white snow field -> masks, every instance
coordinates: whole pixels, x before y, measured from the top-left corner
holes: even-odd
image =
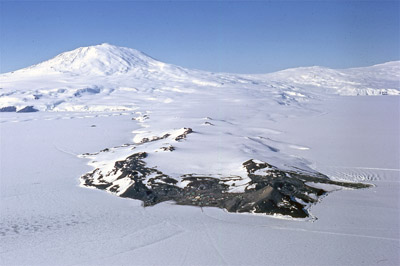
[[[0,75],[0,110],[39,110],[25,113],[0,112],[0,265],[399,265],[400,235],[400,97],[400,62],[392,62],[365,68],[334,70],[320,67],[300,68],[260,75],[241,75],[190,70],[160,62],[132,49],[103,44],[66,52],[46,62],[21,70]],[[168,201],[144,208],[141,201],[119,197],[131,184],[129,179],[117,179],[113,169],[114,163],[143,150],[149,155],[143,161],[176,180],[179,188],[188,185],[181,175],[189,174],[210,176],[225,181],[232,193],[246,191],[252,184],[243,166],[244,161],[267,162],[284,170],[324,174],[334,181],[359,182],[375,185],[366,189],[345,189],[339,186],[310,182],[306,185],[332,191],[307,207],[309,218],[299,219],[278,215],[231,213],[220,208],[184,206]],[[101,190],[84,188],[81,176],[96,169],[105,176],[94,180],[118,186],[116,190]],[[194,131],[179,139],[188,127]],[[235,176],[235,182],[223,179]]]

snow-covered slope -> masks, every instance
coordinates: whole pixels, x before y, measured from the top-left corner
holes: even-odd
[[[399,96],[361,97],[343,97],[339,95],[399,94],[399,61],[366,68],[335,70],[318,67],[292,69],[264,75],[238,75],[190,70],[157,61],[135,50],[103,44],[98,46],[77,49],[35,66],[10,73],[0,75],[0,108],[31,111],[39,108],[35,113],[0,113],[0,265],[119,265],[129,263],[136,265],[305,265],[399,265],[399,200],[399,161]],[[230,211],[289,215],[293,217],[319,217],[314,223],[305,222],[254,215],[231,215],[217,208],[199,208],[176,206],[169,201],[150,208],[142,208],[141,203],[149,205],[173,199],[177,204],[220,207]],[[344,182],[367,182],[375,185],[372,189],[336,191],[343,187]],[[80,188],[78,180],[82,186],[102,189],[112,194]],[[333,193],[320,201],[327,190]],[[129,200],[120,197],[136,198],[143,201]],[[353,187],[367,185],[351,183]]]
[[[343,70],[335,70],[319,67],[292,69],[264,75],[241,75],[191,70],[160,62],[136,50],[103,44],[96,46],[80,48],[61,54],[50,60],[34,66],[0,76],[0,107],[2,111],[80,111],[118,111],[131,115],[142,129],[133,131],[132,142],[83,155],[95,170],[83,176],[81,182],[84,186],[100,188],[117,195],[143,200],[148,205],[167,200],[188,204],[187,190],[193,189],[189,204],[206,204],[201,200],[204,196],[195,187],[211,186],[214,199],[212,205],[235,211],[287,214],[297,217],[304,217],[309,214],[303,210],[325,192],[314,187],[313,183],[334,184],[327,177],[313,168],[313,164],[300,155],[310,148],[300,143],[291,143],[280,137],[286,133],[276,129],[276,124],[294,117],[310,117],[326,113],[320,103],[330,95],[358,95],[399,94],[398,80],[400,61],[366,68]],[[278,209],[265,208],[263,198],[268,195]],[[173,198],[164,196],[167,189],[172,190]],[[243,199],[239,204],[237,198]]]
[[[82,159],[78,159],[74,154],[97,151],[132,141],[131,130],[141,130],[137,120],[131,120],[131,116],[114,116],[104,117],[100,114],[51,112],[41,112],[26,114],[0,113],[0,252],[0,265],[126,265],[200,265],[388,265],[400,265],[399,250],[400,217],[399,208],[400,189],[399,142],[398,97],[335,97],[323,102],[327,115],[290,119],[283,124],[268,121],[258,124],[278,148],[296,151],[298,156],[305,157],[316,164],[320,171],[348,179],[367,180],[377,186],[371,189],[335,191],[310,210],[319,219],[314,222],[302,222],[257,215],[244,215],[228,213],[216,208],[200,208],[173,205],[169,202],[144,209],[139,201],[123,199],[98,190],[83,189],[77,186],[78,177],[90,169]],[[157,152],[166,156],[183,151],[197,133],[191,133],[178,150]],[[213,123],[209,128],[219,129],[223,122],[206,120]],[[156,119],[150,115],[146,122]],[[276,129],[267,131],[268,126]]]
[[[313,91],[318,91],[332,94],[347,95],[398,95],[400,87],[400,61],[394,61],[386,63],[367,67],[337,70],[321,67],[308,67],[289,69],[269,74],[262,76],[268,79],[290,83],[294,86],[303,88],[307,88]]]
[[[77,75],[106,75],[126,73],[130,71],[141,70],[156,68],[159,62],[140,52],[133,49],[118,47],[107,44],[97,45],[98,46],[83,47],[67,52],[65,52],[49,60],[33,66],[15,72],[17,73],[26,74],[32,74],[36,73],[41,75],[53,72],[69,73]]]
[[[213,94],[223,91],[238,93],[245,91],[268,93],[278,101],[284,103],[306,99],[322,93],[346,95],[373,95],[386,94],[395,95],[399,94],[400,62],[392,62],[365,68],[339,70],[317,67],[290,69],[270,74],[260,75],[246,75],[215,73],[187,69],[158,61],[134,49],[119,47],[108,44],[103,44],[95,46],[84,47],[63,53],[48,61],[20,70],[0,75],[0,108],[14,105],[18,111],[27,106],[33,106],[40,111],[84,111],[131,110],[135,109],[133,101],[146,95],[148,99],[155,98],[159,101],[169,101],[179,95],[190,93]]]

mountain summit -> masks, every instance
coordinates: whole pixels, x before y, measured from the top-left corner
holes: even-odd
[[[85,74],[108,75],[119,73],[126,73],[133,70],[153,68],[164,64],[134,49],[111,45],[107,43],[104,43],[99,45],[78,48],[74,50],[62,53],[51,59],[42,63],[33,66],[29,68],[30,70],[49,71],[55,71],[65,73],[69,72],[77,74]]]

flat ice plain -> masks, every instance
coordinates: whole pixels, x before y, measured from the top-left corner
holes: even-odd
[[[335,191],[310,209],[319,219],[314,222],[294,221],[261,216],[228,213],[216,208],[202,208],[181,206],[165,203],[144,209],[139,201],[120,198],[99,190],[84,189],[79,187],[78,177],[90,169],[84,160],[77,158],[78,154],[131,141],[130,129],[137,127],[129,114],[99,117],[78,113],[67,113],[1,114],[1,226],[1,265],[110,265],[114,264],[157,265],[217,265],[362,265],[396,265],[399,261],[399,148],[398,97],[382,97],[337,97],[324,102],[329,111],[325,115],[278,124],[277,130],[285,130],[285,139],[308,146],[309,150],[297,150],[300,155],[315,163],[317,169],[348,180],[365,180],[376,185],[373,189]],[[369,116],[369,121],[357,119],[361,116]],[[299,123],[302,127],[293,127],[293,123]]]
[[[227,94],[220,89],[200,90],[214,84],[189,85],[183,82],[174,89],[168,86],[177,81],[165,79],[154,83],[159,87],[151,89],[151,82],[143,83],[147,90],[143,93],[127,88],[102,96],[103,89],[94,95],[79,95],[78,99],[66,98],[60,105],[48,104],[57,100],[52,93],[38,100],[40,113],[0,113],[0,265],[398,265],[400,245],[400,151],[400,96],[345,96],[315,93],[319,81],[299,88],[277,82],[267,91],[253,89],[255,76],[239,85],[238,77]],[[80,158],[82,153],[90,153],[132,142],[145,131],[159,132],[180,126],[192,126],[201,138],[216,142],[202,146],[205,150],[214,144],[222,148],[210,158],[203,159],[197,154],[197,167],[212,160],[218,163],[206,170],[213,171],[226,170],[224,157],[242,162],[241,154],[304,165],[327,175],[334,180],[373,183],[373,188],[356,190],[343,189],[330,193],[309,210],[316,220],[299,220],[261,215],[229,213],[221,209],[180,206],[167,202],[143,209],[140,201],[121,198],[103,191],[80,187],[79,177],[93,170],[90,159]],[[13,82],[7,83],[5,77],[1,85],[12,94],[2,97],[5,102],[14,97],[16,107],[24,103],[29,94],[13,89]],[[263,153],[261,148],[248,139],[235,140],[238,134],[263,137],[264,144],[280,151]],[[198,140],[194,136],[180,148],[184,155],[190,153]],[[132,106],[123,110],[107,110],[104,105],[116,103],[121,106],[132,101]],[[207,113],[213,114],[211,122],[215,124],[215,136],[204,123]],[[154,154],[155,162],[173,173],[177,169],[167,163],[163,166]],[[375,91],[356,88],[356,92],[371,93]],[[88,110],[84,108],[95,105],[102,110]],[[151,118],[142,122],[146,110]],[[125,97],[130,93],[135,93],[131,100]],[[59,108],[58,113],[45,108]],[[279,80],[279,75],[275,74],[274,81]],[[313,92],[306,95],[308,87]]]

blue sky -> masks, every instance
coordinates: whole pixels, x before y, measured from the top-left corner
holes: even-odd
[[[96,45],[104,42],[137,49],[159,60],[185,67],[220,72],[249,73],[266,73],[292,67],[318,65],[334,68],[342,68],[371,65],[400,59],[400,23],[399,19],[400,1],[201,1],[6,1],[0,0],[0,72],[2,73],[25,67],[49,59],[62,52],[83,46]]]

